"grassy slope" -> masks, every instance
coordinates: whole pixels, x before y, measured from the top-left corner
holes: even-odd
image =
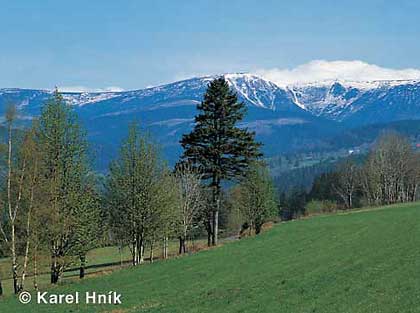
[[[87,267],[85,273],[87,276],[96,275],[94,276],[100,275],[105,271],[110,271],[120,268],[120,264],[121,258],[119,248],[115,247],[105,247],[93,249],[87,253]],[[0,276],[2,279],[4,294],[7,296],[13,294],[13,285],[11,275],[11,262],[10,258],[0,258]],[[42,260],[38,260],[38,270],[41,274],[38,275],[38,284],[41,289],[44,289],[50,285],[50,276],[49,272],[50,268],[50,258],[46,255]],[[68,267],[76,270],[65,272],[62,278],[66,283],[70,281],[79,280],[78,260],[75,258],[75,263]],[[122,258],[124,262],[124,267],[130,266],[131,262],[131,254],[129,248],[127,247],[122,250]],[[178,241],[169,241],[169,257],[176,256],[178,252]],[[192,245],[190,241],[187,245],[188,249],[198,249],[206,246],[206,240],[196,240]],[[30,277],[27,278],[26,287],[28,291],[33,291],[33,280],[31,276],[33,273],[32,266],[34,266],[30,263],[28,268]],[[159,245],[154,250],[154,257],[161,257],[162,249]],[[149,255],[149,250],[147,249],[145,257],[147,259]],[[88,267],[93,265],[96,267]]]
[[[123,305],[118,307],[112,306],[76,306],[72,305],[50,306],[28,305],[24,307],[13,298],[9,297],[0,302],[0,312],[203,312],[394,312],[420,312],[420,203],[389,207],[384,209],[346,214],[323,216],[281,224],[256,238],[249,238],[211,250],[198,253],[190,257],[180,258],[132,269],[125,269],[106,276],[88,279],[81,283],[59,287],[56,292],[85,291],[104,291],[115,290],[123,294]]]

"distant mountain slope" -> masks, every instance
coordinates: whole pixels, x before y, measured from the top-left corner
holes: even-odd
[[[210,76],[181,81],[166,85],[139,90],[123,92],[97,93],[63,93],[65,100],[74,107],[88,131],[88,135],[99,163],[98,168],[104,169],[110,158],[114,157],[121,140],[126,134],[128,124],[134,120],[140,121],[142,127],[150,131],[163,148],[168,159],[172,162],[176,160],[180,153],[179,141],[182,135],[192,128],[197,105],[202,99],[208,84],[214,77]],[[337,130],[336,123],[317,117],[296,105],[293,99],[293,94],[286,90],[280,88],[273,83],[255,76],[247,74],[227,74],[225,76],[232,88],[237,92],[239,99],[248,105],[248,114],[241,125],[257,132],[257,139],[265,143],[265,153],[272,154],[290,150],[297,146],[312,144],[315,140]],[[15,102],[18,106],[23,123],[27,122],[30,118],[39,114],[42,105],[51,95],[51,91],[11,89],[2,89],[0,93],[0,113],[3,113],[7,102]]]
[[[352,126],[411,119],[420,119],[420,81],[383,81],[361,82],[324,82],[299,86],[291,86],[290,88],[296,96],[297,103],[303,108],[317,116],[322,116],[329,119],[339,121]]]
[[[271,155],[295,150],[310,149],[316,146],[324,139],[332,136],[349,127],[409,119],[420,119],[420,83],[415,81],[362,82],[325,82],[295,86],[280,87],[266,79],[250,74],[224,74],[233,90],[237,92],[239,99],[248,105],[248,115],[241,125],[257,132],[257,138],[265,144],[265,152]],[[120,142],[126,133],[128,123],[137,119],[144,128],[149,130],[163,147],[167,157],[173,162],[180,154],[179,140],[183,134],[189,131],[193,124],[197,104],[201,101],[208,84],[215,76],[207,76],[180,81],[165,85],[139,90],[119,92],[64,93],[63,96],[79,115],[87,128],[89,137],[98,159],[102,160],[98,167],[104,168],[109,159],[113,157]],[[14,102],[18,106],[21,123],[25,124],[40,113],[41,107],[51,95],[51,91],[19,89],[0,89],[0,114],[3,114],[7,103]]]
[[[377,138],[383,134],[390,133],[398,133],[408,138],[413,145],[420,143],[420,120],[402,120],[393,122],[368,125],[363,126],[346,130],[325,140],[327,142],[331,145],[331,149],[351,148],[359,146],[363,144],[373,144]]]
[[[389,133],[397,133],[407,138],[414,149],[420,153],[420,120],[405,120],[387,123],[368,125],[344,130],[340,133],[329,136],[318,142],[318,145],[311,150],[296,150],[292,153],[275,156],[267,159],[270,169],[271,174],[274,178],[277,187],[282,191],[290,192],[297,188],[303,188],[309,191],[315,178],[321,174],[333,170],[345,159],[350,158],[358,162],[365,159],[381,135]]]

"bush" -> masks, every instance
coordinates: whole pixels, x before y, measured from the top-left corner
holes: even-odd
[[[334,202],[329,200],[311,200],[311,201],[307,203],[305,207],[305,211],[306,215],[311,215],[324,213],[328,213],[335,212],[337,209],[337,203]]]

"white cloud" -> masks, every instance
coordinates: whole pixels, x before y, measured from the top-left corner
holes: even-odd
[[[83,92],[81,93],[88,92],[119,92],[124,91],[124,89],[116,86],[112,86],[104,88],[91,88],[83,86],[58,86],[58,90],[61,92]]]
[[[354,61],[337,61],[315,60],[308,63],[300,65],[291,69],[281,69],[277,68],[256,70],[256,74],[274,82],[279,85],[283,86],[285,85],[305,83],[334,80],[359,81],[388,80],[401,80],[420,79],[420,69],[394,69],[386,68],[356,60]]]

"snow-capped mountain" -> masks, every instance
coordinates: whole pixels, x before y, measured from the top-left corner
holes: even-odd
[[[420,81],[388,81],[354,82],[333,81],[281,87],[270,81],[251,74],[225,74],[224,76],[233,90],[237,92],[239,99],[248,105],[248,114],[241,125],[255,131],[258,139],[264,143],[266,152],[272,154],[315,146],[319,139],[333,134],[348,126],[361,125],[407,119],[420,119]],[[90,93],[70,92],[63,93],[63,97],[77,112],[88,131],[89,139],[105,164],[114,155],[121,140],[126,134],[127,125],[134,120],[138,120],[144,128],[148,129],[162,145],[169,158],[175,158],[180,154],[179,140],[183,134],[189,131],[193,124],[197,104],[201,101],[208,84],[215,76],[206,76],[176,82],[160,86],[138,90],[118,92],[94,92]],[[7,102],[12,102],[17,105],[22,123],[39,114],[42,106],[51,96],[51,91],[20,89],[0,89],[0,114],[4,113]]]
[[[207,77],[194,78],[160,86],[139,90],[123,92],[87,93],[64,93],[64,97],[68,103],[77,106],[82,106],[110,99],[119,100],[123,103],[129,102],[132,100],[140,100],[153,98],[152,103],[156,102],[171,101],[175,99],[184,99],[188,98],[201,100],[209,82],[218,76],[205,76]],[[289,90],[281,88],[274,83],[254,75],[241,73],[242,74],[225,74],[224,76],[231,88],[235,90],[241,100],[252,106],[267,109],[284,111],[289,110],[295,110],[299,111],[294,102],[293,97]]]
[[[315,116],[321,116],[327,119],[339,121],[353,120],[355,115],[366,124],[378,122],[377,118],[389,120],[394,120],[410,118],[418,117],[420,105],[420,81],[406,80],[358,82],[340,81],[326,81],[314,83],[291,85],[281,87],[270,81],[255,75],[241,73],[224,75],[229,84],[237,93],[240,99],[251,107],[286,112],[298,112],[306,111]],[[70,104],[76,107],[82,107],[95,104],[95,109],[102,116],[107,114],[114,115],[128,114],[134,111],[155,110],[159,108],[185,106],[195,106],[201,99],[209,82],[217,76],[209,76],[185,80],[165,85],[139,90],[119,92],[94,92],[90,93],[70,92],[63,93],[65,100]],[[0,104],[6,101],[17,103],[23,112],[36,114],[42,105],[51,95],[51,91],[18,89],[0,89]],[[368,112],[373,110],[381,110],[373,115]],[[361,114],[365,114],[372,119],[362,118]],[[100,108],[96,104],[101,104]]]
[[[363,124],[370,124],[382,122],[387,122],[399,120],[420,118],[420,81],[406,80],[396,80],[394,81],[344,82],[337,81],[309,84],[298,86],[289,86],[288,88],[293,91],[296,96],[296,103],[301,107],[317,116],[322,116],[329,119],[356,125]]]
[[[126,128],[130,121],[137,120],[154,135],[163,146],[167,155],[176,157],[180,152],[179,139],[192,128],[197,104],[201,101],[209,82],[216,77],[210,76],[191,79],[141,90],[113,93],[108,99],[95,102],[85,102],[80,96],[76,99],[73,94],[73,104],[87,127],[90,138],[103,153],[114,150],[108,148],[110,142],[117,146],[126,133]],[[321,125],[322,118],[316,117],[309,112],[295,105],[292,94],[288,90],[282,89],[273,83],[255,76],[247,74],[226,74],[226,78],[231,87],[237,92],[239,98],[248,105],[248,113],[241,125],[257,132],[257,138],[265,143],[266,153],[276,153],[290,149],[305,143],[311,144],[311,136],[322,136],[336,129],[335,122],[324,121]]]

